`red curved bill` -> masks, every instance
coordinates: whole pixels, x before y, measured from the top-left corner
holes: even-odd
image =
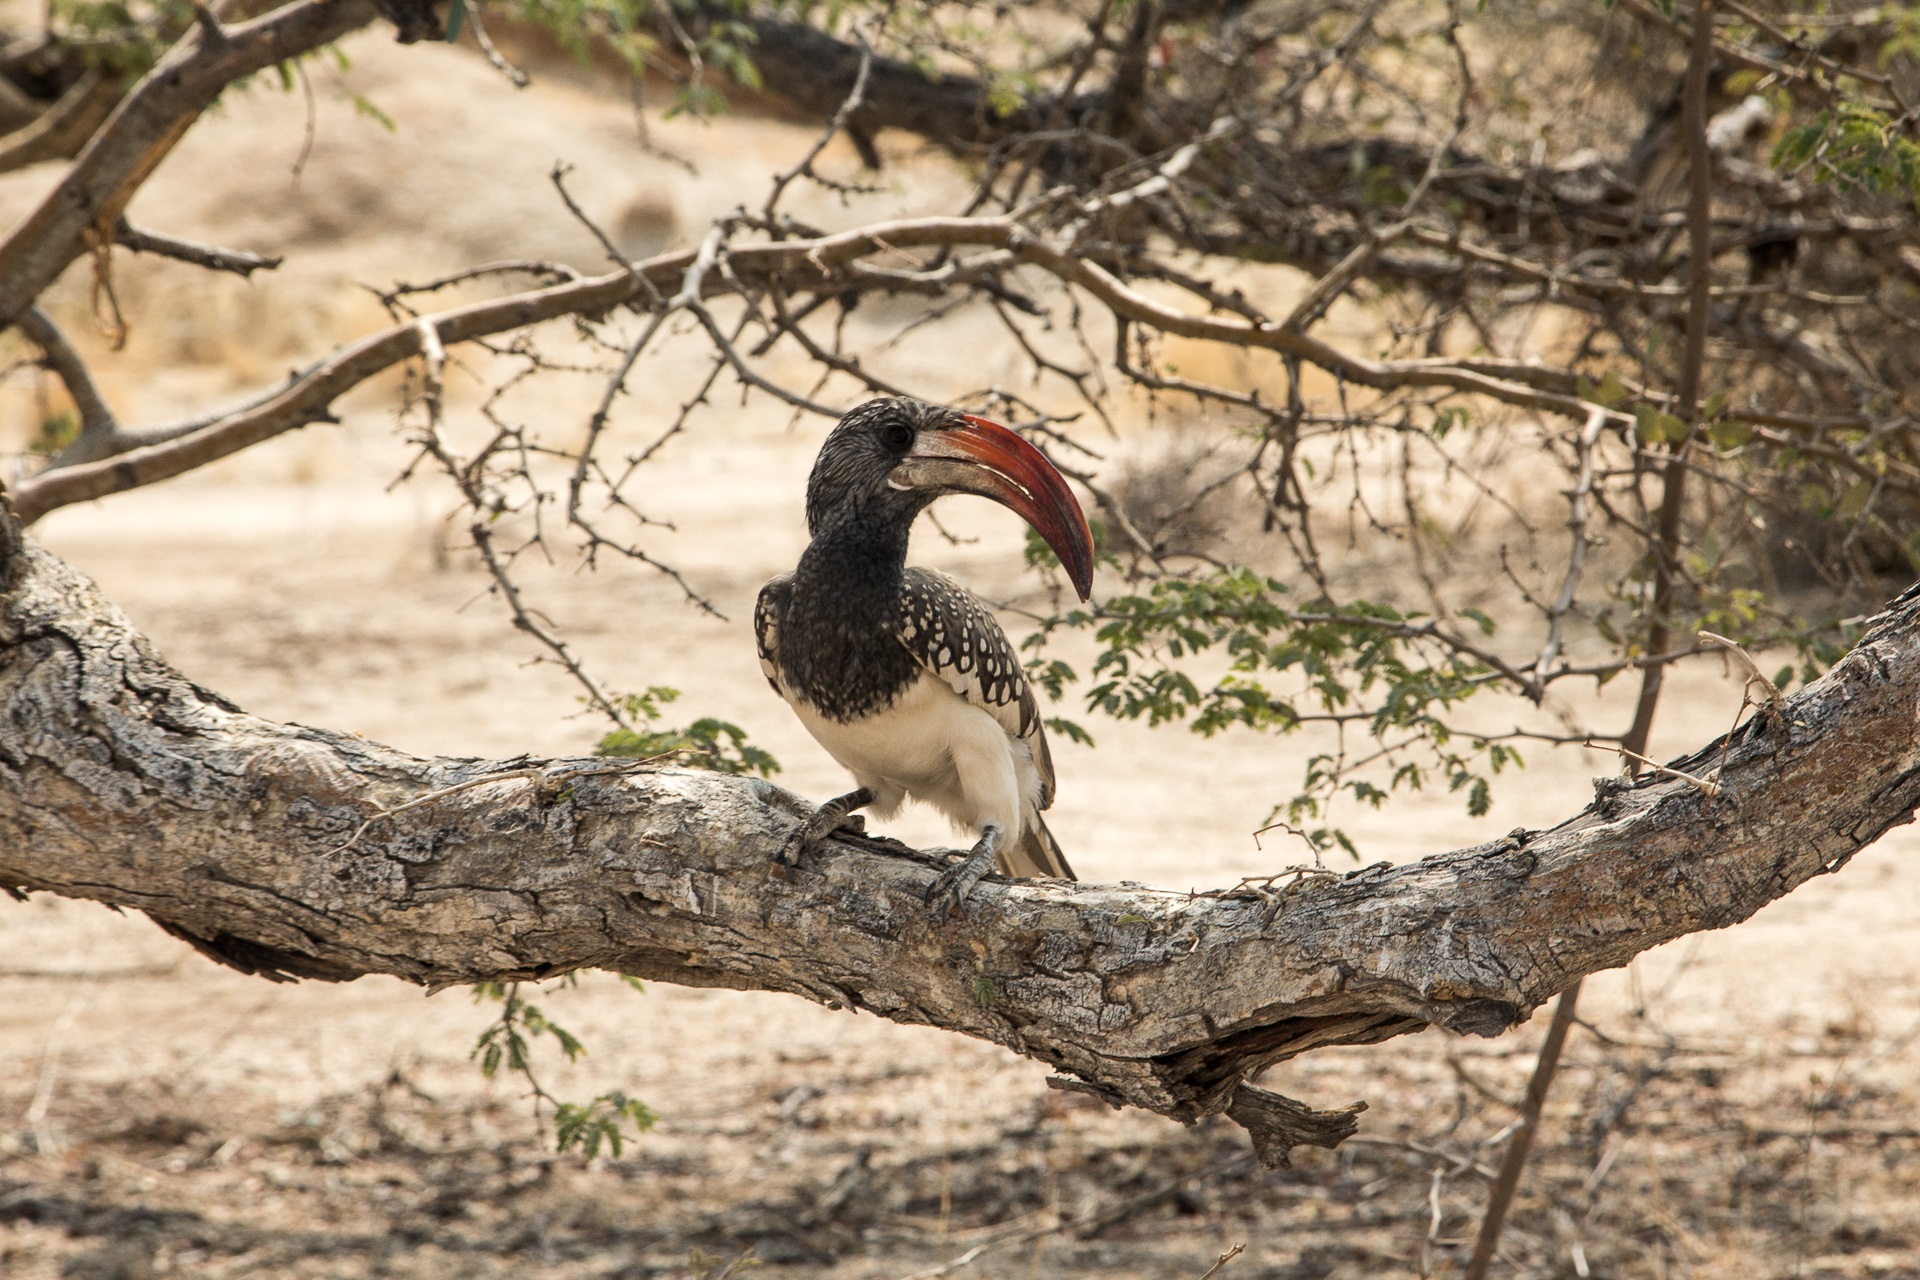
[[[1090,595],[1094,565],[1093,541],[1083,511],[1063,477],[1038,449],[1007,427],[975,415],[960,415],[966,426],[925,433],[915,451],[916,455],[963,460],[989,473],[979,492],[1003,503],[1024,518],[1041,536],[1060,559],[1081,601]]]

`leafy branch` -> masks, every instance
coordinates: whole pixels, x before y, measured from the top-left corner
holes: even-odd
[[[659,726],[663,706],[680,698],[678,689],[653,685],[643,692],[616,699],[633,727],[616,729],[603,736],[596,749],[597,756],[623,758],[653,758],[678,754],[689,765],[731,775],[757,774],[769,778],[782,767],[770,753],[750,743],[745,730],[731,722],[705,716],[682,728]]]
[[[1287,734],[1315,724],[1337,729],[1341,748],[1310,757],[1300,793],[1275,809],[1296,823],[1325,817],[1337,792],[1377,808],[1396,790],[1421,790],[1435,781],[1465,795],[1468,813],[1480,817],[1492,807],[1490,775],[1525,764],[1519,752],[1504,741],[1462,733],[1446,718],[1461,702],[1496,684],[1499,672],[1416,615],[1379,602],[1314,600],[1297,609],[1284,603],[1288,585],[1244,568],[1222,568],[1194,577],[1164,577],[1138,593],[1113,596],[1098,606],[1048,617],[1027,643],[1039,650],[1054,629],[1091,631],[1100,649],[1093,662],[1086,708],[1119,720],[1145,720],[1152,726],[1181,722],[1207,738],[1236,726]],[[1058,700],[1079,673],[1060,659],[1035,658],[1028,667],[1036,682]],[[1351,839],[1338,828],[1322,827],[1304,833],[1317,849],[1337,846],[1358,857]],[[1226,669],[1210,678],[1197,678],[1189,665],[1202,654],[1225,655]],[[1344,745],[1347,728],[1359,726],[1376,745],[1356,760]],[[1495,630],[1491,617],[1472,609],[1462,611],[1488,637]],[[1383,787],[1362,774],[1378,766],[1391,767]],[[1292,693],[1273,685],[1276,676],[1298,682]]]
[[[503,1067],[525,1080],[539,1120],[543,1106],[552,1108],[555,1150],[563,1154],[575,1149],[591,1160],[605,1146],[615,1158],[622,1154],[626,1140],[652,1129],[658,1118],[646,1104],[619,1091],[605,1092],[584,1103],[564,1101],[544,1088],[533,1068],[532,1041],[541,1036],[551,1037],[568,1063],[576,1062],[587,1053],[581,1041],[520,995],[521,983],[483,982],[472,987],[476,1002],[493,1000],[501,1002],[501,1013],[478,1037],[469,1059],[477,1060],[483,1075],[491,1081]],[[578,982],[574,973],[560,980],[568,987]],[[635,990],[643,989],[639,980],[622,976]]]

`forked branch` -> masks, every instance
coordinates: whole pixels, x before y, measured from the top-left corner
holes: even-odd
[[[327,44],[372,21],[376,11],[371,0],[301,0],[255,20],[223,28],[217,41],[197,25],[142,78],[90,139],[83,154],[33,211],[0,242],[0,326],[19,317],[68,265],[90,250],[101,251],[112,242],[119,220],[135,193],[208,106],[234,81]]]

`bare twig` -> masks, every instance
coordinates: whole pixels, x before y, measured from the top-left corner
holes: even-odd
[[[465,12],[477,46],[488,63],[518,89],[525,89],[530,85],[531,79],[527,72],[511,63],[500,53],[491,40],[483,21],[480,4],[476,2],[467,4]]]
[[[279,256],[268,256],[209,245],[135,227],[122,218],[115,228],[114,243],[136,252],[151,253],[213,270],[229,272],[249,279],[254,271],[275,269],[285,260]]]
[[[65,1048],[65,1038],[78,1013],[80,1002],[77,994],[71,994],[50,1027],[43,1045],[34,1092],[24,1117],[25,1124],[34,1137],[36,1151],[43,1156],[54,1156],[60,1153],[62,1145],[50,1119],[51,1105],[59,1071],[60,1058]]]
[[[444,369],[446,361],[446,353],[436,328],[431,320],[424,318],[415,323],[424,367],[424,400],[429,413],[431,427],[437,431],[443,412]]]
[[[492,492],[483,465],[500,440],[482,450],[472,462],[462,463],[446,444],[442,433],[444,346],[433,317],[423,317],[412,326],[425,367],[423,401],[429,417],[418,442],[426,454],[434,458],[458,488],[472,515],[467,532],[508,608],[515,627],[536,638],[587,693],[589,701],[624,731],[634,732],[634,725],[619,702],[609,695],[561,636],[529,607],[510,571],[511,554],[502,553],[495,536],[494,521],[507,510],[504,500]]]
[[[1369,230],[1360,244],[1353,249],[1332,269],[1320,276],[1281,323],[1281,328],[1302,333],[1312,327],[1376,259],[1381,250],[1411,227],[1410,220],[1402,219],[1382,227]]]
[[[1643,769],[1687,783],[1709,799],[1716,798],[1722,793],[1718,778],[1703,778],[1659,764],[1644,755],[1621,744],[1605,744],[1589,740],[1581,744],[1592,749],[1611,751],[1632,763],[1637,771]]]
[[[842,184],[825,181],[814,169],[815,162],[837,135],[846,127],[849,120],[864,105],[866,89],[873,65],[873,54],[866,21],[854,24],[854,35],[861,47],[861,55],[853,86],[824,129],[798,163],[773,179],[761,213],[761,222],[776,239],[783,234],[778,224],[777,209],[780,200],[791,183],[803,176],[834,188],[842,188]]]
[[[1750,653],[1736,641],[1707,630],[1701,630],[1695,633],[1701,641],[1730,652],[1740,661],[1745,673],[1745,683],[1748,690],[1758,687],[1763,693],[1769,707],[1776,716],[1784,712],[1785,698],[1777,686],[1763,673]]]
[[[1594,452],[1607,420],[1597,409],[1591,414],[1576,441],[1577,470],[1574,486],[1567,494],[1569,505],[1569,549],[1566,570],[1559,590],[1547,611],[1548,635],[1534,663],[1530,695],[1537,705],[1543,697],[1550,670],[1561,653],[1565,621],[1575,601],[1583,574],[1590,541],[1588,526],[1595,473]]]
[[[1200,1280],[1211,1280],[1231,1261],[1239,1256],[1245,1249],[1244,1243],[1236,1243],[1219,1256],[1216,1260],[1200,1278]]]
[[[1005,1228],[947,1263],[913,1273],[902,1280],[940,1280],[965,1268],[987,1253],[1010,1246],[1023,1244],[1068,1231],[1085,1236],[1163,1201],[1191,1185],[1247,1168],[1255,1162],[1251,1152],[1232,1156],[1098,1211],[1064,1217],[1046,1226]]]

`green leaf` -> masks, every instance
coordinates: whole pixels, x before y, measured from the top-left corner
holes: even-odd
[[[1576,384],[1577,395],[1582,399],[1610,408],[1627,398],[1628,391],[1618,373],[1609,369],[1597,385],[1584,379],[1579,379]]]
[[[1866,509],[1876,487],[1873,481],[1861,480],[1848,488],[1841,497],[1835,509],[1834,515],[1837,520],[1853,520],[1860,516]]]
[[[1754,438],[1755,432],[1752,424],[1734,419],[1717,419],[1708,426],[1707,433],[1712,443],[1723,448],[1737,448],[1746,445]]]
[[[81,427],[78,415],[69,411],[60,411],[43,416],[40,420],[38,433],[28,444],[28,452],[41,457],[50,457],[64,449],[78,437]]]
[[[548,1093],[532,1070],[530,1036],[550,1035],[570,1063],[587,1053],[584,1044],[519,995],[520,983],[483,982],[473,986],[474,999],[502,1001],[500,1016],[479,1035],[470,1058],[477,1060],[484,1077],[494,1078],[502,1066],[522,1075],[535,1101],[536,1116],[544,1104],[555,1108],[555,1149],[563,1153],[576,1148],[591,1159],[605,1145],[619,1156],[625,1136],[623,1125],[644,1133],[656,1120],[650,1108],[619,1093],[604,1094],[585,1104],[561,1101]],[[558,980],[561,988],[578,986],[578,973],[567,973]]]
[[[1787,130],[1776,144],[1771,158],[1774,168],[1787,171],[1807,169],[1815,181],[1863,189],[1870,192],[1920,197],[1920,146],[1903,134],[1903,123],[1858,100],[1843,100],[1816,115],[1810,123]]]
[[[1645,445],[1668,443],[1679,444],[1687,438],[1688,430],[1686,423],[1675,415],[1646,406],[1641,406],[1635,412],[1635,425],[1637,437]]]
[[[1089,747],[1095,746],[1094,739],[1082,726],[1071,720],[1058,716],[1046,718],[1045,723],[1048,729],[1075,743]]]
[[[371,119],[389,133],[397,132],[397,125],[385,112],[370,99],[363,95],[355,94],[350,97],[355,112],[364,118]],[[497,520],[501,513],[495,512],[492,519]]]
[[[679,754],[684,764],[732,775],[755,774],[768,778],[782,769],[772,754],[750,743],[746,731],[734,723],[704,717],[683,728],[657,727],[663,706],[679,698],[679,690],[664,686],[651,686],[643,693],[629,694],[617,701],[630,721],[636,722],[633,730],[617,729],[604,735],[595,749],[601,757],[643,759]]]

